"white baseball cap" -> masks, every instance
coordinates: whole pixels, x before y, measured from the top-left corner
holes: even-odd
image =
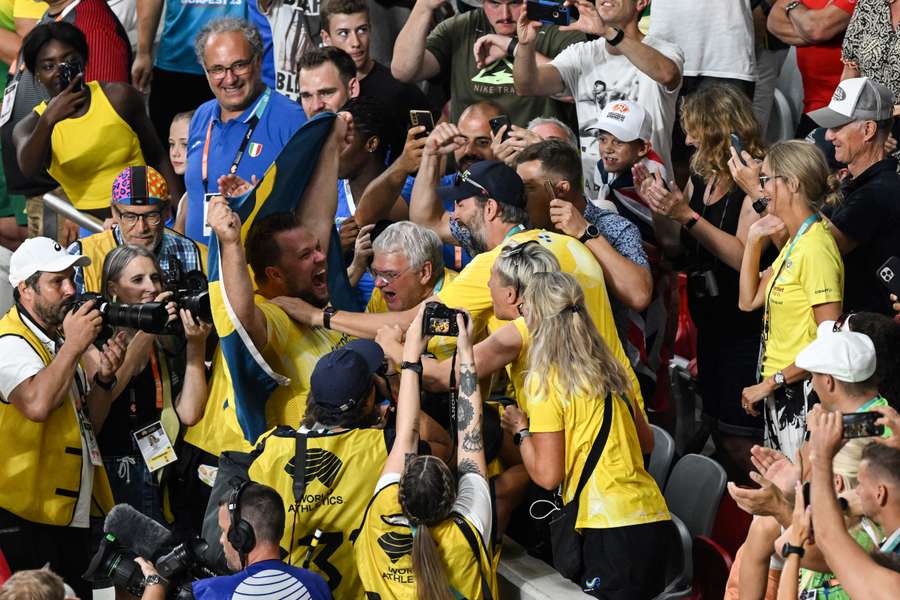
[[[873,342],[867,335],[857,332],[839,331],[821,335],[798,354],[795,360],[796,366],[813,373],[828,374],[841,381],[851,383],[862,382],[872,377],[876,369],[876,355]]]
[[[809,117],[819,126],[827,128],[836,128],[855,121],[881,121],[893,117],[893,96],[890,90],[881,84],[866,77],[844,79],[838,85],[828,106],[808,113]]]
[[[39,272],[48,272],[55,273],[64,271],[72,266],[86,266],[91,264],[91,258],[81,255],[70,255],[59,243],[49,238],[41,237],[26,239],[12,255],[10,260],[9,275],[10,284],[15,288],[21,282]]]
[[[595,127],[600,130],[610,133],[621,141],[626,142],[637,140],[649,141],[652,134],[652,121],[650,116],[640,104],[630,101],[622,100],[608,103],[604,109]]]

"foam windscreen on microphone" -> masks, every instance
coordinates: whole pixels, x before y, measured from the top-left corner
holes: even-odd
[[[108,514],[104,523],[104,532],[113,534],[121,545],[130,549],[140,556],[154,562],[161,556],[170,550],[176,545],[176,540],[173,534],[168,529],[151,518],[146,516],[127,504],[117,504]]]

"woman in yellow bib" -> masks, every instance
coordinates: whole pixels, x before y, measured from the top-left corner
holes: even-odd
[[[428,341],[422,335],[423,310],[421,308],[406,334],[403,356],[396,422],[396,438],[364,517],[354,549],[359,575],[367,595],[383,599],[451,600],[458,598],[493,600],[498,598],[496,575],[489,559],[489,542],[492,530],[492,514],[482,433],[482,403],[478,388],[471,340],[462,317],[456,318],[460,333],[457,346],[460,359],[459,397],[457,403],[457,479],[443,461],[431,456],[417,456],[420,401],[421,356]]]
[[[13,136],[22,173],[30,177],[45,169],[58,181],[75,208],[102,218],[110,217],[110,187],[118,174],[128,166],[150,165],[163,175],[174,198],[180,197],[183,186],[176,176],[147,115],[141,95],[131,86],[123,83],[83,82],[84,66],[89,58],[85,35],[73,25],[60,21],[38,25],[23,41],[23,59],[27,68],[49,92],[51,99],[36,106],[34,112],[17,124]]]
[[[826,320],[837,320],[841,312],[844,281],[844,265],[835,240],[818,212],[823,202],[838,190],[837,180],[832,176],[821,152],[813,144],[792,140],[771,146],[760,171],[760,187],[770,200],[766,215],[750,227],[744,252],[740,278],[740,308],[746,311],[764,308],[759,375],[761,382],[742,391],[742,404],[747,412],[755,414],[760,411],[759,402],[764,400],[765,445],[780,451],[793,462],[806,434],[806,415],[811,406],[807,397],[812,386],[803,386],[810,374],[794,365],[795,356],[816,338],[818,324]],[[760,254],[765,238],[786,230],[790,238],[769,268],[760,265]]]
[[[669,544],[675,539],[671,518],[659,488],[645,469],[632,411],[640,410],[628,401],[629,381],[625,367],[613,356],[587,312],[582,288],[570,274],[557,272],[535,273],[524,294],[522,309],[531,338],[524,384],[528,414],[510,405],[503,414],[503,427],[516,437],[524,465],[535,484],[551,491],[561,485],[561,501],[576,514],[574,529],[580,532],[580,561],[572,560],[575,549],[564,556],[554,548],[554,562],[558,568],[567,563],[566,575],[578,583],[587,594],[608,600],[620,600],[655,597],[664,587]]]

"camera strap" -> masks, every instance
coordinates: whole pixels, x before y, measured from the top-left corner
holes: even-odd
[[[302,427],[295,432],[295,444],[294,467],[292,479],[292,488],[294,499],[293,513],[288,560],[289,562],[293,554],[295,539],[295,531],[299,507],[305,491],[305,469],[307,449],[307,437],[305,429]]]

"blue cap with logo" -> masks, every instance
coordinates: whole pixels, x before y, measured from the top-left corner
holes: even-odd
[[[311,400],[317,404],[339,412],[346,412],[365,401],[373,384],[373,375],[382,365],[384,358],[384,351],[375,341],[358,339],[321,357],[316,365],[310,378]]]

